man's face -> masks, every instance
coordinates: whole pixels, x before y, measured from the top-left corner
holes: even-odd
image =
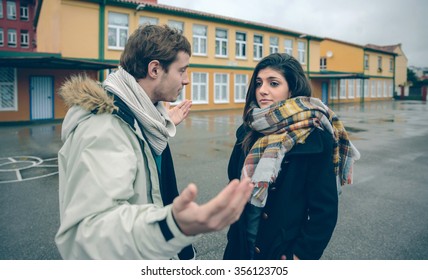
[[[189,65],[190,56],[182,51],[177,54],[177,58],[169,67],[168,72],[161,68],[160,73],[160,79],[158,84],[154,90],[154,94],[153,99],[154,103],[159,101],[163,101],[172,102],[176,101],[178,97],[181,93],[184,86],[189,84],[189,80],[187,72],[187,69]]]

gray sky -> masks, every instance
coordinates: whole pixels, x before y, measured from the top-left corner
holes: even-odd
[[[369,43],[379,45],[391,45],[401,43],[403,51],[408,59],[408,66],[428,67],[428,0],[158,0],[158,3],[195,10],[272,25],[295,31],[322,37],[327,37],[355,44],[364,45]]]

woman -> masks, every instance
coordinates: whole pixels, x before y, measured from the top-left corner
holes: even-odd
[[[338,186],[351,182],[352,164],[359,156],[358,151],[353,147],[343,126],[334,113],[318,99],[311,97],[311,87],[299,62],[294,58],[286,54],[274,53],[262,59],[255,68],[248,90],[243,115],[243,123],[236,132],[237,140],[231,155],[228,168],[229,180],[249,176],[256,186],[252,196],[239,220],[231,226],[227,235],[228,241],[223,259],[320,259],[331,237],[337,221],[338,209]]]

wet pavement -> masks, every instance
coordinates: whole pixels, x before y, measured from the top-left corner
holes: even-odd
[[[378,259],[395,260],[428,259],[428,221],[426,217],[428,206],[428,103],[419,101],[382,101],[359,105],[344,104],[331,106],[344,123],[354,144],[363,155],[355,166],[354,185],[345,187],[340,198],[339,220],[331,241],[324,254],[322,259]],[[0,126],[0,259],[60,259],[53,240],[59,224],[58,197],[57,153],[61,146],[60,135],[61,123],[46,123],[30,125]],[[235,131],[241,121],[241,110],[237,111],[194,112],[178,127],[177,136],[170,141],[174,159],[178,182],[180,189],[190,182],[196,183],[199,188],[198,202],[202,203],[215,196],[227,182],[227,163],[235,138]],[[205,235],[196,243],[200,259],[222,259],[226,230]]]

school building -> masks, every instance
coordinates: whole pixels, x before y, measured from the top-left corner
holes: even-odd
[[[359,45],[309,34],[280,27],[176,7],[158,4],[156,0],[147,1],[127,0],[32,0],[24,1],[0,0],[0,122],[53,120],[65,118],[66,108],[56,93],[63,82],[71,75],[84,72],[101,81],[117,66],[128,37],[141,23],[166,24],[182,31],[192,44],[192,55],[188,71],[190,83],[183,91],[178,102],[185,98],[193,101],[192,110],[218,110],[243,108],[247,87],[254,67],[261,58],[273,52],[287,52],[298,59],[312,84],[314,97],[318,97],[328,104],[347,102],[367,102],[392,99],[400,87],[405,87],[407,78],[407,60],[401,49],[401,45],[391,46]]]

